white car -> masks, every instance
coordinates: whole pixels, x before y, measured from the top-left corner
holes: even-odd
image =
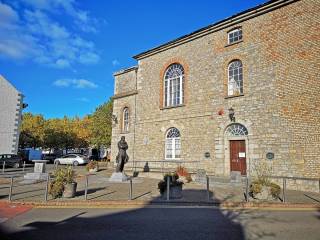
[[[54,163],[58,165],[61,164],[73,165],[76,166],[81,164],[85,164],[89,162],[89,161],[88,157],[78,154],[69,154],[62,157],[54,159]]]

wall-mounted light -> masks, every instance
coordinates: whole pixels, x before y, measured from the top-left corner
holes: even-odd
[[[113,123],[117,124],[118,120],[117,121],[117,116],[113,114],[112,115],[112,119]]]
[[[230,121],[235,122],[235,115],[234,117],[235,112],[233,108],[231,108],[233,107],[229,108],[229,115]]]

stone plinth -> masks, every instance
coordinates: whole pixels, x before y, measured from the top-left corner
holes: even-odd
[[[114,172],[109,179],[110,182],[124,182],[130,179],[129,178],[126,174],[125,174],[122,172]]]
[[[45,173],[46,167],[46,162],[47,164],[48,160],[33,160],[31,161],[35,163],[34,166],[34,172],[32,173],[27,173],[24,177],[25,180],[46,180],[46,179],[48,175],[49,174]]]

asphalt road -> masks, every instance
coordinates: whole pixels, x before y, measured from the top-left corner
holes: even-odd
[[[210,239],[228,240],[235,239],[305,239],[320,239],[320,218],[319,211],[295,211],[287,210],[283,211],[263,210],[222,210],[217,208],[201,207],[187,207],[165,208],[118,209],[65,209],[61,208],[55,209],[34,209],[16,216],[1,224],[2,235],[0,239],[49,240],[53,239],[57,240],[72,239],[81,240],[102,239],[127,240],[131,239],[156,240],[199,239],[203,240]]]

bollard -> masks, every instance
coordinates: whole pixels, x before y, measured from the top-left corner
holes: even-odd
[[[88,175],[86,175],[85,184],[85,200],[87,200],[88,184]]]
[[[209,186],[210,188],[209,183],[209,178],[210,177],[206,176],[207,190],[207,197],[209,202],[210,200],[210,195]]]
[[[285,193],[286,187],[286,180],[287,179],[283,178],[283,194],[282,192],[283,198],[283,203],[287,202],[286,201],[286,197]]]
[[[249,179],[250,178],[246,177],[246,202],[249,202]]]
[[[132,184],[132,180],[130,177],[130,181],[129,192],[129,200],[132,200],[132,194],[133,192],[132,189],[133,191],[132,186],[133,188]]]
[[[10,185],[9,196],[9,201],[13,200],[12,199],[13,185],[13,177],[11,177]]]
[[[23,162],[23,172],[25,172],[25,164],[26,164],[24,160]]]
[[[48,199],[48,193],[49,185],[49,181],[50,177],[48,172],[46,183],[45,194],[45,199],[46,203]]]
[[[5,171],[5,160],[3,163],[3,166],[2,173],[6,172]]]
[[[171,200],[170,199],[170,176],[167,176],[167,201]]]

